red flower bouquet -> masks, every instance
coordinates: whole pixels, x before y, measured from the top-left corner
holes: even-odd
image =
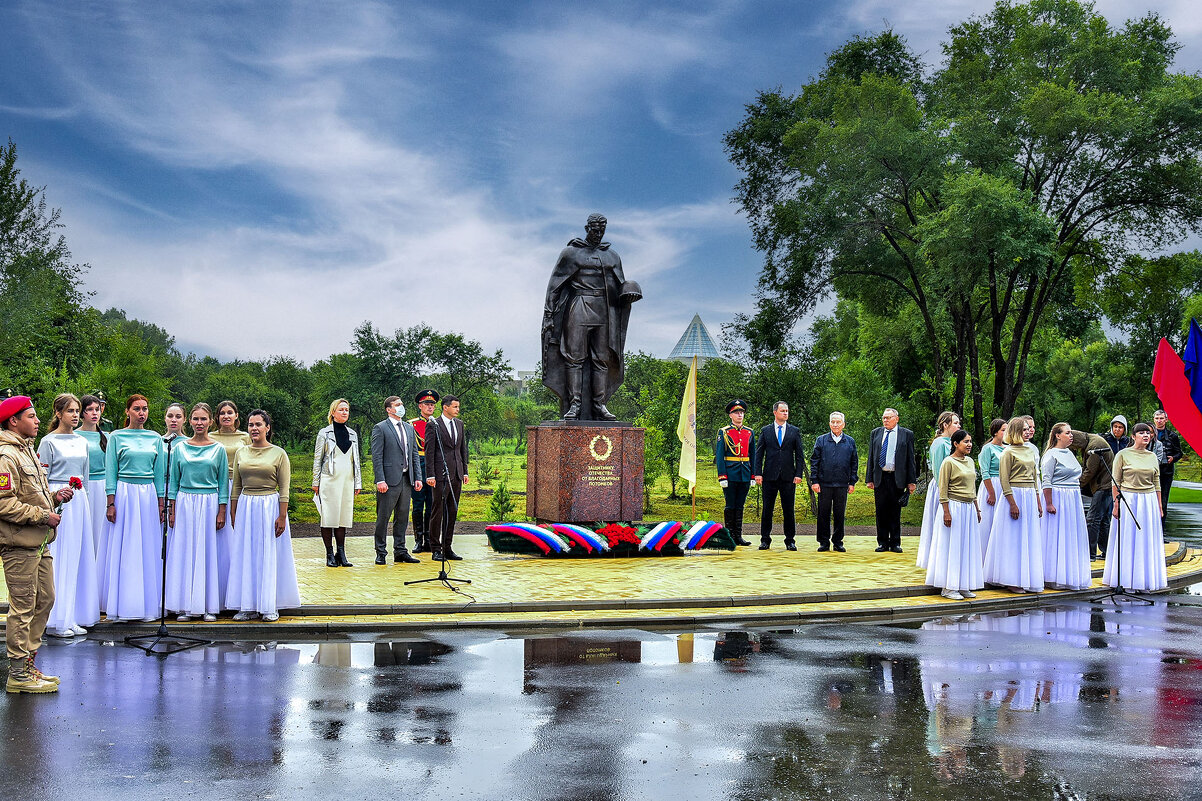
[[[608,545],[611,550],[623,551],[632,549],[637,550],[640,544],[640,538],[635,527],[623,525],[619,523],[611,523],[595,531],[597,534],[606,538]]]

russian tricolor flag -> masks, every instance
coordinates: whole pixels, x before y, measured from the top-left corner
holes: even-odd
[[[1152,377],[1152,383],[1168,416],[1180,435],[1197,452],[1202,453],[1202,331],[1192,318],[1183,358],[1176,353],[1166,339],[1162,338],[1159,344]]]

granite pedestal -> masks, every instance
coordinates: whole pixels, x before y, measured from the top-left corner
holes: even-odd
[[[598,425],[597,420],[581,426],[555,420],[554,424],[528,427],[526,515],[542,522],[585,523],[641,520],[644,482],[644,429],[625,424]]]

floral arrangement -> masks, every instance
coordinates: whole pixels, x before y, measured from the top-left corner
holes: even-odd
[[[638,549],[641,539],[638,527],[624,525],[614,522],[596,530],[596,534],[606,538],[610,549],[617,549],[624,545]]]
[[[496,552],[560,557],[608,556],[615,557],[680,556],[687,550],[736,550],[733,536],[719,523],[708,521],[687,522],[667,521],[643,525],[633,525],[620,522],[601,523],[591,526],[556,523],[541,525],[530,523],[499,523],[486,527],[486,534],[491,546]]]

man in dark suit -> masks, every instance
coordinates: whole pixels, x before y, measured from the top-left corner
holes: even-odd
[[[425,441],[426,483],[432,490],[428,537],[434,561],[462,559],[452,550],[452,540],[459,507],[462,485],[468,482],[468,456],[465,427],[458,419],[461,404],[455,395],[446,395],[441,398],[442,414],[427,424]]]
[[[1168,426],[1169,420],[1166,412],[1162,409],[1157,409],[1153,416],[1154,438],[1160,442],[1164,449],[1165,460],[1160,466],[1160,481],[1162,516],[1167,513],[1167,509],[1176,463],[1180,461],[1183,456],[1179,435]]]
[[[899,415],[895,409],[886,408],[882,416],[882,426],[872,430],[866,474],[866,486],[874,491],[875,511],[878,543],[877,552],[890,551],[901,554],[901,501],[916,489],[917,471],[913,432],[898,425]]]
[[[832,512],[834,520],[833,543],[835,552],[844,552],[845,512],[848,494],[854,490],[858,475],[858,454],[855,440],[844,432],[845,418],[841,412],[831,412],[829,419],[830,433],[819,436],[816,440],[811,454],[812,490],[818,494],[817,531],[818,551],[823,552],[829,551],[832,543]]]
[[[763,488],[763,509],[760,551],[770,548],[772,523],[775,503],[778,493],[781,501],[785,544],[787,550],[796,550],[794,501],[796,485],[802,483],[805,467],[801,436],[798,428],[788,423],[789,409],[787,403],[778,400],[773,406],[774,422],[762,428],[758,435],[755,456],[754,481]]]
[[[377,515],[374,535],[377,566],[386,564],[388,522],[392,518],[394,563],[415,563],[419,561],[408,553],[405,542],[412,492],[421,490],[423,479],[414,429],[404,418],[404,404],[398,396],[391,396],[385,400],[386,418],[374,426],[371,432],[370,449],[377,493]]]

